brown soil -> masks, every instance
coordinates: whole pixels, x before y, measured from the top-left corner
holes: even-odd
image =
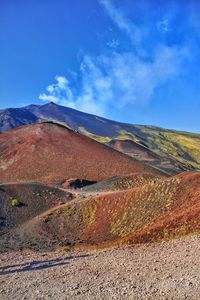
[[[158,171],[62,126],[49,123],[44,123],[19,128],[0,135],[0,180],[8,183],[0,184],[0,299],[122,299],[199,299],[200,291],[199,261],[200,205],[200,173],[186,173],[168,178]],[[80,178],[86,181],[71,181],[80,184],[81,189],[67,190],[51,187],[51,183],[66,187],[70,187],[70,178]],[[88,181],[104,180],[83,189],[83,183],[88,183]],[[29,181],[36,179],[44,184]],[[133,245],[125,248],[118,248],[127,245]],[[69,255],[64,252],[71,251]]]
[[[79,134],[67,128],[57,124],[49,123],[43,123],[25,126],[7,132],[0,135],[0,181],[5,182],[25,180],[31,180],[46,183],[51,183],[59,179],[63,179],[78,178],[97,181],[118,175],[123,175],[135,172],[148,172],[152,174],[163,175],[163,173],[125,155],[97,142]]]
[[[120,300],[124,299],[133,300],[198,300],[200,293],[200,238],[198,237],[188,239],[170,242],[162,244],[154,244],[136,245],[131,247],[100,251],[84,252],[48,252],[36,253],[27,250],[0,254],[0,297],[4,300],[48,300],[52,299],[57,300],[67,300],[75,299],[80,300],[84,299],[89,300],[116,299]]]
[[[58,206],[53,207],[49,210],[42,212],[35,217],[30,218],[20,226],[15,228],[1,238],[0,245],[1,252],[10,249],[17,249],[27,247],[38,250],[49,249],[55,249],[58,245],[63,246],[67,245],[73,248],[86,249],[84,248],[93,249],[117,246],[124,244],[154,242],[156,241],[161,242],[190,235],[198,234],[200,231],[200,173],[188,173],[167,179],[159,179],[147,181],[144,176],[144,185],[140,184],[131,189],[119,191],[107,192],[80,192],[76,194],[76,198],[68,203]]]
[[[153,160],[160,159],[159,157],[147,148],[131,140],[119,140],[115,139],[117,140],[113,140],[108,143],[109,146],[117,150],[133,157],[137,158],[141,160]]]
[[[15,227],[20,224],[22,224],[27,221],[46,211],[50,208],[54,207],[61,202],[66,203],[72,199],[72,194],[66,191],[51,187],[42,184],[36,183],[22,183],[18,184],[15,183],[11,184],[4,184],[0,185],[0,232],[11,227]],[[16,199],[20,206],[12,206],[12,199]]]
[[[95,183],[97,184],[92,184],[82,188],[83,191],[90,192],[106,192],[115,191],[126,190],[141,187],[146,183],[146,184],[151,182],[155,183],[158,180],[162,178],[161,176],[157,176],[150,174],[146,173],[140,174],[142,173],[133,173],[133,174],[122,176],[115,176],[111,178]]]

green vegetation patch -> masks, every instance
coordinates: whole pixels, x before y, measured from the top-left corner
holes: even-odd
[[[71,217],[75,215],[77,211],[76,206],[68,206],[64,208],[65,215],[68,217]]]
[[[79,132],[95,140],[100,143],[106,143],[112,140],[110,139],[112,138],[105,136],[100,136],[93,134],[89,132],[83,127],[78,127]]]
[[[95,219],[96,207],[95,205],[91,205],[91,206],[87,204],[88,205],[81,204],[81,212],[83,223],[86,225],[90,225],[94,223]]]
[[[158,181],[152,186],[152,184],[145,185],[135,192],[134,197],[136,200],[134,203],[131,201],[124,205],[124,208],[121,214],[115,215],[111,224],[111,231],[112,233],[121,237],[125,236],[130,233],[136,232],[138,230],[144,229],[152,224],[159,217],[163,214],[171,210],[173,206],[174,202],[174,196],[176,192],[179,183],[179,179],[173,178],[172,180]]]
[[[17,207],[21,206],[21,202],[20,201],[16,199],[12,199],[11,202],[11,206],[13,207]]]
[[[165,130],[161,128],[157,128],[141,126],[137,128],[141,131],[141,134],[145,134],[145,139],[149,148],[156,153],[162,156],[171,157],[175,159],[184,165],[188,168],[192,167],[198,169],[200,168],[200,135],[187,133],[188,132],[182,132],[170,130]]]

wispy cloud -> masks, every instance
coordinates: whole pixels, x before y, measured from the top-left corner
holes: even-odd
[[[76,90],[73,83],[67,78],[62,76],[55,77],[56,82],[46,88],[47,92],[40,95],[39,98],[45,101],[51,101],[72,107],[77,109],[95,114],[104,115],[113,110],[117,110],[128,104],[147,103],[153,96],[156,89],[169,80],[177,76],[182,72],[184,61],[187,56],[187,49],[183,47],[179,48],[175,46],[171,47],[164,44],[157,44],[155,50],[150,58],[145,58],[145,55],[140,56],[137,51],[140,49],[145,53],[145,49],[142,48],[143,29],[139,28],[118,9],[113,4],[112,0],[99,0],[99,2],[108,15],[113,21],[118,28],[128,36],[131,42],[135,47],[136,51],[120,52],[111,52],[94,57],[87,55],[84,56],[79,71],[79,84],[80,88]],[[164,30],[168,24],[165,22],[159,25],[164,26]]]
[[[159,22],[158,20],[157,25],[158,31],[159,29],[162,33],[162,31],[166,32],[169,31],[169,20],[166,16],[165,18],[162,18]]]
[[[45,101],[51,101],[56,103],[60,103],[63,105],[67,105],[71,107],[75,106],[74,105],[74,101],[75,101],[72,89],[71,89],[69,80],[66,77],[62,76],[56,76],[55,79],[56,83],[50,85],[46,87],[47,94],[45,93],[39,95],[39,99]]]
[[[142,31],[128,18],[124,15],[122,11],[118,9],[113,5],[112,1],[108,0],[99,0],[99,2],[105,10],[108,15],[118,27],[120,29],[124,31],[124,33],[126,33],[131,40],[135,47],[139,46],[140,43],[142,38]]]

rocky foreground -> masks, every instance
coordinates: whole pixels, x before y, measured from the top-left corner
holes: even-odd
[[[200,237],[193,237],[183,240],[178,240],[167,243],[160,244],[138,245],[131,247],[100,251],[80,252],[54,252],[36,253],[27,251],[4,253],[0,253],[0,299],[4,300],[11,299],[17,300],[28,299],[95,299],[192,299],[200,299]]]

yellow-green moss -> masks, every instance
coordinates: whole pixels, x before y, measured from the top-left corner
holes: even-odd
[[[78,127],[79,132],[80,132],[85,135],[101,143],[106,143],[112,140],[110,139],[112,138],[105,136],[100,136],[93,134],[89,132],[83,127]]]
[[[126,235],[135,231],[144,229],[150,225],[158,218],[160,214],[165,213],[171,209],[173,205],[174,201],[174,195],[178,187],[179,179],[169,180],[171,179],[163,181],[157,181],[153,186],[150,184],[142,186],[140,191],[136,191],[134,197],[137,199],[134,204],[124,205],[124,209],[121,214],[113,215],[113,220],[111,223],[111,232],[116,235],[122,237]]]
[[[20,201],[19,201],[16,199],[12,199],[11,202],[11,206],[16,207],[20,206]]]
[[[76,206],[69,206],[71,205],[67,206],[64,208],[64,212],[67,217],[71,217],[75,215],[77,211]]]
[[[95,205],[90,205],[92,206],[88,205],[86,206],[83,204],[82,203],[80,207],[81,209],[82,219],[84,224],[86,225],[90,225],[94,223],[95,219],[96,207]]]

